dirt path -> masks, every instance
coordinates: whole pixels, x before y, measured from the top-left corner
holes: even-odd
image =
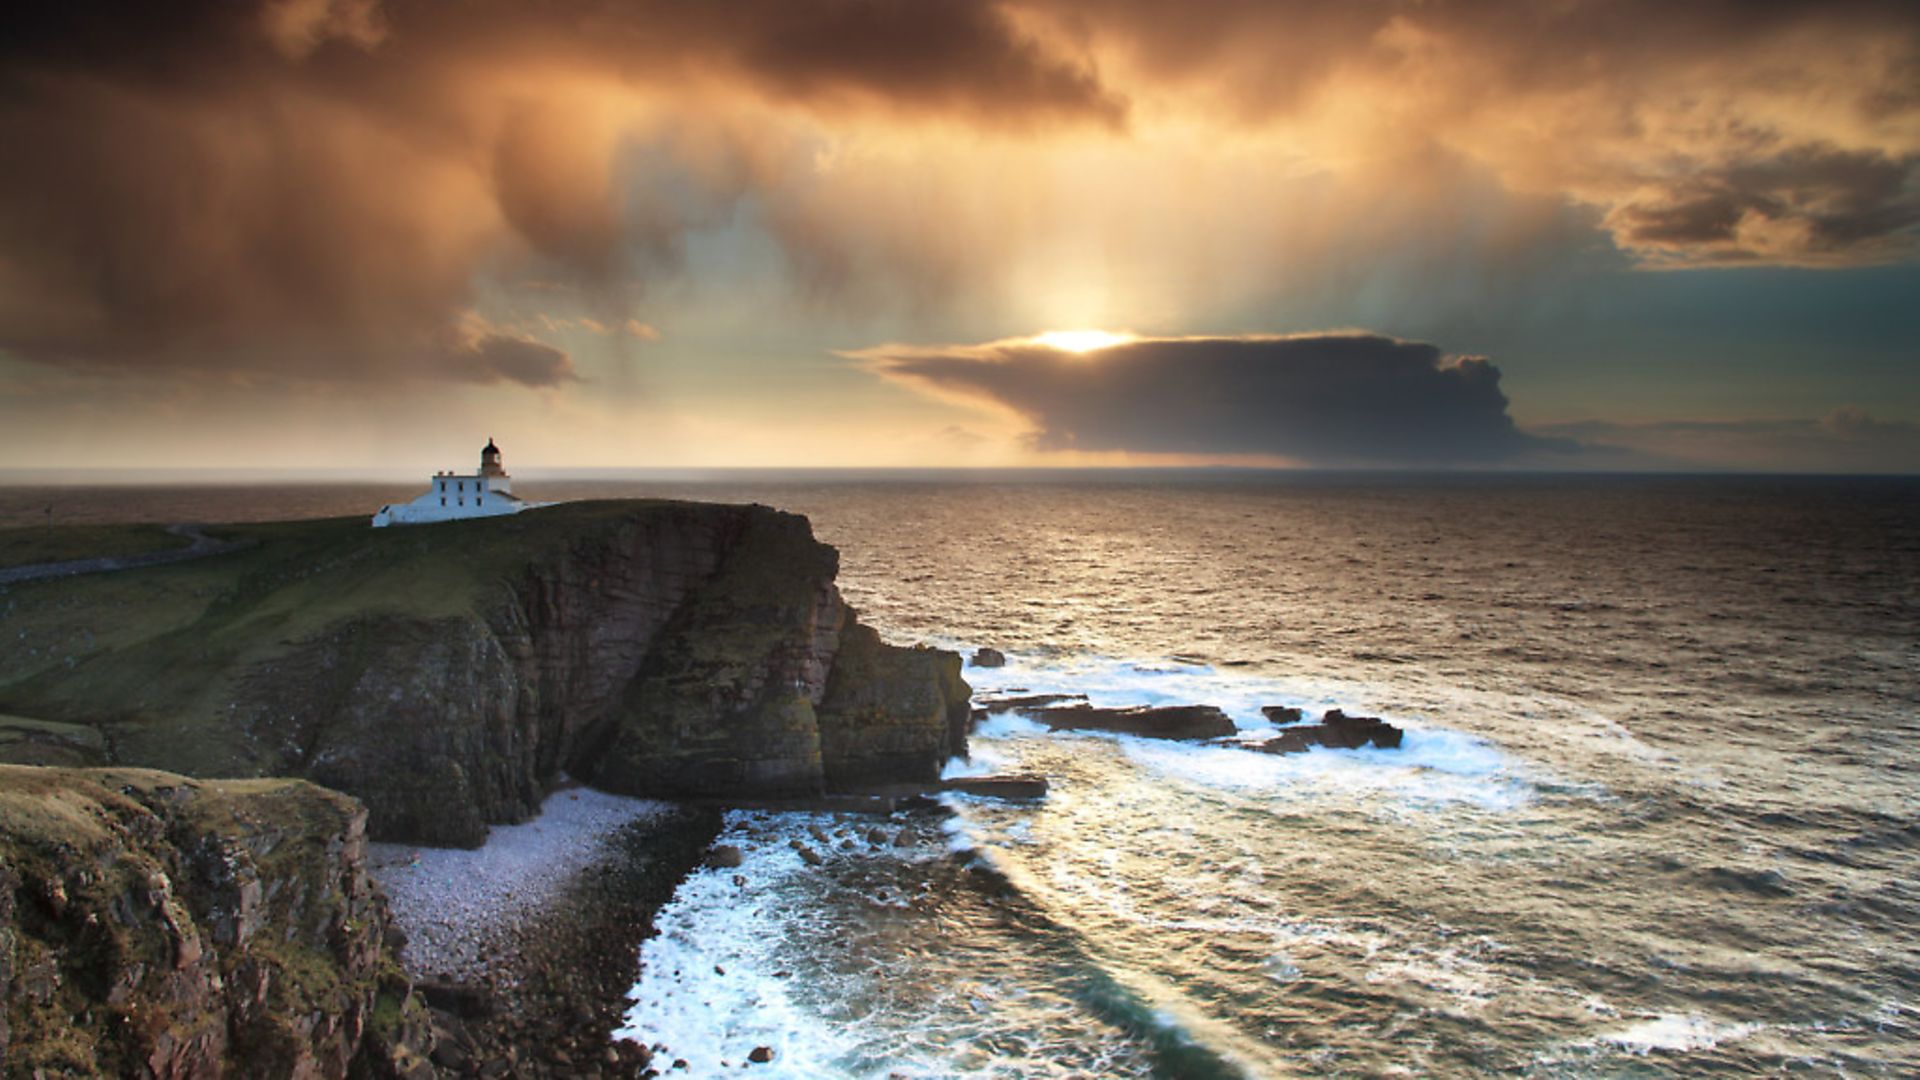
[[[188,547],[164,551],[133,555],[113,556],[26,565],[0,570],[0,585],[182,562],[232,551],[248,546],[248,542],[229,542],[216,540],[206,535],[198,524],[181,523],[167,526],[167,531],[190,540]]]

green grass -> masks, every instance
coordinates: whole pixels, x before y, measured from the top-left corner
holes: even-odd
[[[105,758],[105,741],[100,731],[88,726],[53,722],[0,714],[0,763],[61,766],[83,766],[103,763]]]
[[[147,524],[123,524],[119,525],[68,525],[19,527],[0,529],[0,569],[50,562],[57,562],[107,556],[143,554],[185,548],[190,542],[187,538],[168,533],[163,526]]]

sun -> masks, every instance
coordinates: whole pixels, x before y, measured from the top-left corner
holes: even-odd
[[[1073,330],[1054,330],[1039,334],[1031,339],[1034,343],[1050,348],[1073,353],[1084,353],[1107,348],[1137,340],[1132,334],[1090,329]]]

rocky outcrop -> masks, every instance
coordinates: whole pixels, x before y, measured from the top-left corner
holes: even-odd
[[[1097,730],[1161,739],[1209,739],[1232,735],[1237,730],[1231,719],[1219,708],[1205,705],[1116,708],[1103,708],[1081,705],[1074,707],[1038,708],[1030,712],[1031,717],[1054,730]]]
[[[855,624],[846,631],[819,708],[822,760],[828,786],[835,790],[855,790],[894,783],[938,781],[943,763],[954,756],[966,756],[970,690],[961,677],[961,657],[948,651],[926,648],[903,649],[884,644],[873,629]]]
[[[464,846],[479,844],[489,823],[525,820],[563,771],[622,794],[756,799],[827,793],[842,786],[933,778],[948,756],[963,752],[967,689],[953,654],[888,647],[858,621],[834,587],[838,553],[813,538],[807,519],[757,506],[628,501],[566,504],[507,517],[373,531],[360,520],[229,527],[250,548],[177,567],[15,587],[7,625],[46,639],[77,625],[114,627],[117,639],[26,671],[0,664],[0,712],[103,729],[112,761],[203,775],[298,775],[362,798],[375,837]],[[128,588],[142,590],[144,622],[115,621]]]
[[[1327,711],[1319,723],[1289,727],[1273,738],[1252,744],[1250,748],[1269,753],[1282,754],[1303,752],[1317,746],[1335,749],[1358,749],[1369,744],[1384,749],[1394,749],[1400,747],[1403,737],[1403,730],[1379,718],[1350,716],[1338,709]],[[1297,721],[1301,715],[1300,710],[1269,707],[1262,710],[1268,717],[1277,719],[1289,715]]]
[[[148,770],[0,767],[0,1073],[9,1076],[429,1076],[430,1021],[398,965],[385,908],[367,876],[363,852],[366,812],[351,799],[298,780],[200,781]]]

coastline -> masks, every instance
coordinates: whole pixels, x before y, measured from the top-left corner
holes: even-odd
[[[401,958],[432,1010],[436,1039],[433,1062],[451,1076],[643,1076],[651,1055],[641,1043],[614,1040],[637,969],[640,943],[651,933],[653,916],[701,859],[720,828],[721,811],[607,794],[569,785],[550,794],[537,817],[518,825],[494,827],[485,844],[472,850],[383,843],[370,846],[370,866],[406,939]]]

